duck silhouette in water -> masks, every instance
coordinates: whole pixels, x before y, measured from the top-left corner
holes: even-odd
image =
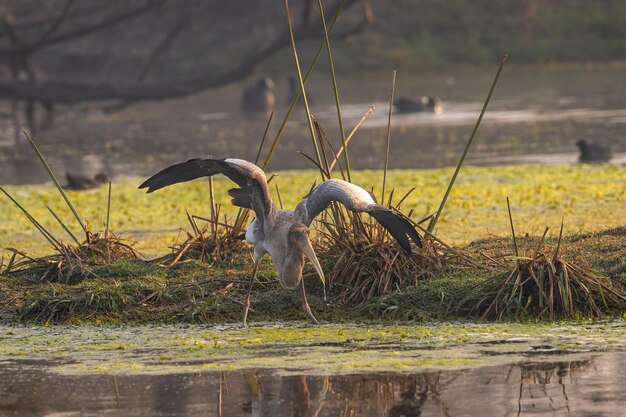
[[[259,79],[256,84],[248,87],[244,90],[242,97],[242,107],[244,111],[259,112],[271,112],[274,108],[275,104],[274,83],[269,77],[264,77],[266,78]]]
[[[441,101],[438,97],[430,96],[424,96],[419,99],[416,99],[408,97],[399,97],[394,103],[396,113],[408,113],[429,112],[439,114],[443,112],[443,105]]]
[[[72,174],[68,172],[66,174],[67,184],[63,189],[72,190],[85,190],[97,188],[103,184],[109,181],[109,179],[107,175],[103,173],[98,173],[95,177],[91,177],[79,174]]]
[[[594,142],[590,142],[585,139],[581,139],[576,142],[576,146],[578,147],[580,152],[579,157],[579,163],[597,163],[608,162],[612,157],[612,153],[609,147]]]

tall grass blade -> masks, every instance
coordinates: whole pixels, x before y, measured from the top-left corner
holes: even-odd
[[[507,207],[511,230],[514,247],[516,256],[520,256],[516,237],[511,211],[509,197],[506,197]]]
[[[285,127],[302,92],[300,86],[298,91],[290,103],[288,110],[282,122],[270,147],[268,154],[265,159],[262,168],[265,170],[269,164],[279,140]],[[311,63],[308,68],[304,76],[303,80],[305,83],[315,66],[320,55],[325,45],[326,39],[323,39],[318,48]],[[345,0],[342,0],[341,4],[331,22],[328,29],[328,33],[332,33],[333,28],[345,5]]]
[[[447,201],[448,197],[450,193],[465,159],[478,129],[491,98],[493,92],[498,81],[499,77],[509,55],[504,55],[485,101],[478,119],[475,125],[461,157],[440,204],[440,205],[427,230],[432,233]]]
[[[386,143],[386,148],[385,163],[384,167],[382,189],[381,202],[384,202],[385,198],[385,191],[387,175],[389,158],[390,146],[391,124],[394,96],[395,95],[396,77],[397,73],[395,69],[393,72],[392,85],[390,96],[389,110],[388,115],[388,121]]]
[[[563,214],[560,228],[559,237],[557,242],[557,246],[554,253],[553,260],[556,260],[558,257],[559,252],[562,239],[563,228],[564,220],[564,216]]]
[[[278,184],[275,184],[275,187],[280,207],[282,209],[284,208],[281,196],[279,189]]]
[[[326,175],[327,178],[328,176],[327,172],[326,174],[323,167],[316,161],[310,156],[305,153],[301,151],[295,151],[299,154],[303,156],[315,165],[315,167]]]
[[[31,214],[8,193],[4,188],[0,187],[0,191],[6,195],[23,213],[27,218],[53,247],[55,249],[61,252],[61,243],[48,232]]]
[[[324,142],[330,145],[330,142],[327,137],[324,131],[318,122],[315,119],[313,120],[317,139],[318,141],[318,145],[321,151],[324,165],[326,174],[330,178],[329,164],[327,155],[326,154],[326,148]],[[334,156],[335,152],[332,150],[332,146],[329,145]]]
[[[321,0],[318,0],[318,5],[320,13],[320,16],[324,32],[324,36],[332,81],[335,101],[337,112],[338,121],[343,148],[345,149],[344,156],[345,168],[348,181],[351,182],[351,176],[348,152],[347,149],[347,144],[343,122],[337,84],[334,65],[328,31],[322,4]]]
[[[84,232],[87,234],[87,229],[81,218],[75,209],[73,205],[67,196],[53,172],[45,160],[43,156],[36,145],[33,140],[30,136],[27,131],[24,130],[23,132],[30,144],[33,148],[42,164],[50,177],[62,196],[68,206],[74,215]]]
[[[290,12],[288,0],[284,0],[285,7],[293,55],[294,59],[301,91],[302,91],[302,97],[311,137],[317,160],[320,166],[322,166],[322,161],[315,135],[315,131],[304,85],[303,77],[299,61],[293,29],[292,16]],[[325,174],[323,170],[319,170],[323,180],[325,178]]]
[[[255,164],[259,165],[258,164],[263,147],[267,137],[267,134],[273,118],[274,112],[271,112],[267,122],[261,142],[258,149],[257,154],[255,158]]]
[[[369,115],[375,110],[375,106],[370,106],[369,108],[352,130],[346,139],[345,144],[339,150],[336,154],[329,168],[331,174],[334,167],[337,163],[341,155],[347,147],[351,139],[358,129]]]
[[[80,243],[73,233],[71,231],[60,218],[48,205],[44,205],[52,215],[61,226],[66,232],[74,241],[77,245],[80,245]]]
[[[542,248],[547,234],[549,230],[549,227],[546,227],[538,245],[537,250],[536,248],[535,252],[538,253],[540,252]]]
[[[211,229],[211,234],[215,234],[218,219],[216,217],[215,208],[214,189],[214,185],[213,176],[209,176],[209,189],[210,211],[210,217],[211,221],[209,222]]]
[[[111,202],[111,198],[112,184],[109,180],[108,185],[107,210],[106,219],[105,231],[104,236],[106,240],[108,237],[109,232],[110,228],[110,224]]]

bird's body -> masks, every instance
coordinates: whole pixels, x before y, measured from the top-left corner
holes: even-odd
[[[257,81],[255,85],[250,86],[245,89],[242,98],[242,106],[243,110],[253,112],[269,112],[273,110],[275,105],[274,83],[268,76]]]
[[[298,274],[298,268],[289,268],[285,269],[285,265],[296,263],[301,268],[304,262],[303,257],[301,260],[293,250],[290,251],[290,245],[288,241],[289,227],[297,222],[292,211],[288,210],[277,210],[275,217],[269,219],[262,225],[255,219],[246,230],[245,239],[248,243],[252,244],[254,248],[254,259],[256,263],[266,254],[270,255],[278,273],[278,279],[282,286],[286,288],[293,288],[297,286],[302,278],[302,274]],[[266,236],[272,237],[266,240]]]
[[[576,142],[577,148],[578,146],[580,152],[579,157],[579,162],[584,163],[596,163],[609,162],[612,157],[612,153],[610,148],[594,142],[590,142],[584,139],[581,139]]]
[[[68,190],[86,190],[96,188],[109,181],[109,179],[107,175],[103,173],[100,173],[94,176],[96,177],[91,177],[79,174],[72,174],[68,172],[66,174],[67,184],[64,188]]]
[[[240,187],[228,190],[233,205],[253,210],[257,217],[246,230],[245,240],[254,246],[254,268],[244,309],[244,327],[246,322],[251,287],[258,263],[265,254],[269,254],[277,270],[280,283],[287,288],[300,286],[304,310],[314,323],[318,323],[308,306],[302,280],[302,273],[306,254],[324,283],[324,274],[308,238],[309,227],[314,218],[328,207],[333,201],[341,203],[348,209],[355,212],[366,212],[371,215],[388,230],[406,252],[411,252],[410,239],[417,245],[421,246],[421,239],[409,221],[400,214],[376,203],[375,199],[365,190],[351,183],[337,179],[328,179],[314,189],[292,210],[278,209],[271,198],[265,174],[261,168],[245,160],[230,158],[221,160],[213,159],[194,159],[168,167],[146,180],[139,188],[146,188],[151,192],[172,184],[221,173],[227,176]]]
[[[429,112],[438,114],[443,112],[443,105],[438,97],[428,96],[424,96],[419,99],[415,99],[407,97],[400,97],[394,102],[396,113],[410,113]]]

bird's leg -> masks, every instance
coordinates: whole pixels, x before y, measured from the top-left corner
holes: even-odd
[[[304,311],[314,324],[319,325],[319,323],[313,314],[311,310],[307,300],[306,295],[304,284],[304,279],[300,279],[300,291],[302,299],[302,308]]]
[[[247,328],[247,318],[250,305],[251,291],[255,277],[258,265],[258,261],[255,261],[251,277],[249,282],[246,299],[243,303],[243,328]]]

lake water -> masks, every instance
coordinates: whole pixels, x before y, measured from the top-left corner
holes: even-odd
[[[623,388],[626,363],[626,352],[605,353],[582,355],[564,360],[533,362],[447,371],[392,373],[361,373],[341,375],[283,375],[271,370],[253,368],[240,371],[177,373],[161,375],[62,375],[48,371],[46,363],[20,360],[0,365],[0,416],[71,416],[75,415],[122,416],[319,416],[386,416],[390,417],[445,416],[623,416],[626,409],[626,393]]]
[[[268,324],[244,330],[223,326],[106,326],[0,327],[0,416],[313,416],[455,416],[622,416],[626,406],[625,376],[626,372],[626,321],[596,323],[496,324],[447,323],[397,326],[327,325],[316,327]]]
[[[267,122],[265,114],[250,115],[240,112],[240,95],[244,84],[236,84],[183,99],[138,104],[113,113],[103,112],[101,104],[59,107],[53,127],[36,133],[36,140],[58,176],[63,177],[65,172],[93,174],[103,170],[113,176],[133,175],[146,176],[167,165],[194,157],[237,157],[254,160]],[[511,62],[505,68],[467,161],[476,165],[509,164],[571,164],[577,161],[576,141],[583,138],[608,146],[614,151],[613,163],[626,163],[626,69],[622,66],[547,68],[518,68]],[[418,97],[425,94],[441,96],[446,110],[441,114],[423,114],[394,115],[392,121],[390,168],[428,168],[455,165],[476,120],[496,69],[492,68],[442,71],[436,74],[399,74],[395,96]],[[391,74],[375,73],[339,76],[339,82],[345,128],[349,132],[371,105],[376,108],[358,131],[349,146],[352,168],[381,168],[384,164]],[[48,181],[47,176],[24,139],[17,133],[21,127],[4,117],[0,122],[0,184],[34,183]],[[296,151],[314,154],[303,111],[299,107],[291,117],[269,166],[271,170],[314,167]],[[331,85],[320,73],[310,81],[313,113],[324,129],[336,150],[341,145]],[[287,89],[285,80],[276,79],[278,104],[262,156],[266,153],[287,110]],[[5,103],[3,113],[10,111]]]

